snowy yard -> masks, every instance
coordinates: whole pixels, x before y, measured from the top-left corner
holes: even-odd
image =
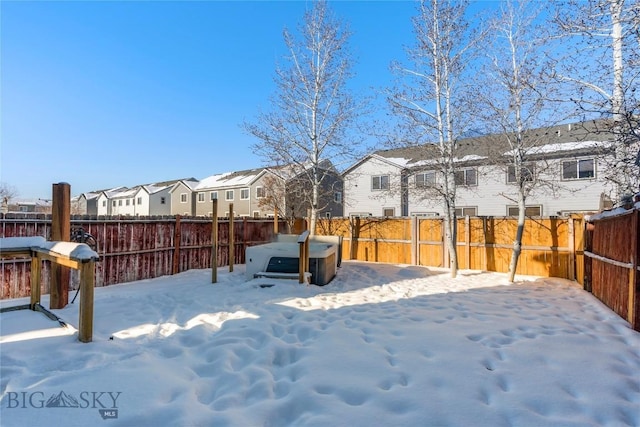
[[[558,279],[525,278],[511,286],[501,274],[465,270],[454,280],[442,269],[345,261],[335,280],[325,287],[305,286],[293,282],[262,279],[246,283],[242,264],[232,273],[221,267],[217,284],[210,284],[210,270],[190,271],[179,275],[95,289],[94,343],[79,343],[74,328],[63,328],[40,313],[23,310],[1,314],[1,426],[14,426],[368,426],[640,426],[640,334],[574,282]],[[78,302],[54,313],[77,328]],[[2,301],[2,306],[22,304],[27,300]]]

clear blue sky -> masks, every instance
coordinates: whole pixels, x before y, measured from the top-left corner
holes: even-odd
[[[303,1],[192,1],[159,2],[97,1],[28,2],[0,1],[1,47],[1,112],[0,181],[17,188],[19,198],[50,198],[52,182],[69,182],[74,195],[93,190],[189,177],[201,179],[214,174],[263,166],[262,161],[250,149],[255,140],[240,128],[241,121],[254,119],[260,107],[268,110],[275,66],[285,53],[282,31],[285,26],[294,29],[311,3]],[[402,46],[412,44],[411,16],[415,15],[415,4],[407,1],[340,1],[329,3],[336,14],[349,23],[354,34],[350,43],[356,60],[356,89],[385,86],[390,81],[389,62],[404,57]]]

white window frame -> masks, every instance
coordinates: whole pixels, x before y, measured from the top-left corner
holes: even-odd
[[[233,201],[234,199],[234,190],[226,190],[225,193],[225,200],[228,201]],[[227,215],[228,217],[228,212]]]
[[[162,205],[166,204],[166,199],[164,196],[160,198],[160,204]]]
[[[393,207],[383,207],[382,210],[382,216],[385,217],[395,217],[395,208]],[[390,211],[391,213],[391,215],[390,215],[386,212]]]
[[[564,181],[568,181],[587,180],[596,179],[596,163],[595,158],[591,157],[584,157],[567,160],[561,160],[561,179]],[[580,177],[580,166],[581,162],[586,162],[590,161],[592,165],[592,176],[584,177]],[[565,177],[565,165],[570,163],[575,164],[575,169],[576,177]]]
[[[266,197],[266,192],[265,187],[261,186],[257,186],[256,189],[256,198],[258,199]]]
[[[211,192],[210,193],[210,201],[217,200],[218,198],[218,193],[217,191],[213,191]]]
[[[188,201],[187,193],[181,193],[180,196],[180,203],[187,203]]]
[[[524,173],[523,180],[527,182],[530,182],[534,180],[535,166],[532,162],[531,164],[526,164],[522,166],[522,172]],[[509,165],[507,169],[506,175],[506,180],[507,184],[517,184],[515,173],[515,165]]]
[[[376,176],[372,176],[371,183],[371,187],[372,191],[384,191],[389,190],[390,186],[390,179],[389,175],[374,175]],[[385,183],[385,179],[386,177],[386,181]]]
[[[342,193],[341,191],[337,191],[335,192],[334,193],[334,202],[337,203],[342,203]]]
[[[478,185],[478,172],[477,168],[462,168],[455,171],[454,175],[455,181],[456,186],[470,187],[474,187]],[[469,172],[473,172],[473,175],[475,182],[472,184],[469,183]],[[459,183],[458,177],[460,173],[463,175],[463,182]]]
[[[244,188],[240,190],[240,200],[249,200],[250,196],[250,189],[248,188]]]
[[[142,204],[142,197],[138,197],[137,200],[137,204],[140,205]]]
[[[478,216],[478,214],[477,210],[478,210],[477,206],[457,206],[455,209],[456,213],[456,217],[460,217],[460,218],[468,216]],[[468,212],[471,211],[473,212]]]
[[[197,195],[197,199],[198,203],[204,203],[206,199],[206,197],[205,192],[198,192]]]
[[[260,216],[260,211],[253,211],[253,214],[252,214],[254,218],[259,218]]]
[[[528,217],[542,216],[543,210],[543,206],[541,205],[525,205],[525,216]],[[518,216],[518,206],[516,205],[507,205],[506,208],[506,215],[511,217]],[[528,212],[526,211],[530,209],[537,209],[540,211],[536,214],[532,215],[527,213]]]
[[[415,188],[426,188],[432,186],[436,184],[436,175],[435,171],[425,171],[427,172],[417,173],[414,178],[415,182]]]

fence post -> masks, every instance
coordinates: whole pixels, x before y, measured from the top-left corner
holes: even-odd
[[[276,206],[274,209],[274,222],[273,226],[274,232],[274,236],[278,234],[279,230],[278,231],[279,223],[279,216],[278,209]]]
[[[234,224],[234,206],[232,202],[229,205],[229,272],[233,272],[234,267],[235,255],[235,247]]]
[[[66,183],[53,184],[52,195],[52,213],[51,236],[51,241],[63,241],[68,242],[70,238],[70,185]],[[63,309],[68,303],[68,291],[70,275],[70,269],[56,263],[51,263],[50,309]]]
[[[414,215],[411,219],[411,265],[418,265],[418,233],[418,217]]]
[[[570,257],[568,268],[569,268],[568,275],[569,280],[576,280],[575,267],[576,260],[575,239],[575,235],[574,218],[569,215],[568,222],[568,245]]]
[[[79,313],[79,320],[78,339],[82,342],[87,343],[92,341],[93,319],[94,306],[95,264],[94,260],[82,263],[80,271],[80,283],[81,289]]]
[[[629,289],[628,312],[628,320],[633,330],[640,330],[640,321],[636,311],[640,308],[640,296],[637,292],[636,286],[638,271],[639,258],[640,254],[638,233],[640,233],[640,210],[635,210],[633,216],[632,222],[631,239],[636,239],[632,242],[631,255],[631,267],[629,273],[629,281],[628,285]]]
[[[179,273],[180,250],[181,240],[181,216],[178,214],[175,219],[174,238],[174,250],[173,259],[172,274],[176,274]]]
[[[212,209],[212,229],[211,233],[212,247],[211,261],[212,275],[212,283],[217,283],[217,268],[218,264],[217,260],[218,246],[218,207],[217,198],[212,201],[213,204]]]
[[[467,268],[471,270],[471,261],[470,257],[471,253],[470,238],[470,218],[467,214],[465,217],[465,250],[467,262]]]

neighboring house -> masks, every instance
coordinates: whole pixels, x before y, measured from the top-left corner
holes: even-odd
[[[12,199],[7,202],[6,209],[7,213],[30,213],[51,214],[52,204],[50,200],[40,199]]]
[[[200,182],[192,178],[190,179],[177,180],[171,187],[168,192],[170,199],[170,215],[177,215],[194,216],[196,211],[195,209],[194,190],[199,183]]]
[[[90,215],[94,216],[98,215],[98,199],[100,195],[100,192],[87,192],[80,195],[71,199],[71,213],[79,215]]]
[[[265,207],[261,206],[260,200],[265,197],[267,189],[265,185],[268,181],[267,176],[274,175],[267,167],[248,170],[218,174],[206,178],[200,181],[193,190],[193,194],[196,216],[212,216],[213,199],[218,199],[218,217],[226,217],[230,215],[230,205],[233,204],[234,216],[245,217],[265,217],[274,214]]]
[[[610,155],[612,135],[593,131],[588,122],[533,130],[526,135],[536,141],[527,151],[531,175],[523,179],[539,180],[539,186],[527,197],[527,216],[547,216],[598,211],[617,198],[604,178],[606,171],[604,158]],[[415,215],[424,216],[444,214],[441,198],[432,190],[443,182],[436,163],[435,146],[378,151],[367,156],[344,172],[345,186],[345,215],[400,216]],[[508,166],[509,150],[505,140],[498,135],[464,139],[459,142],[456,163],[456,215],[461,216],[508,216],[517,215],[516,189],[513,168]]]

